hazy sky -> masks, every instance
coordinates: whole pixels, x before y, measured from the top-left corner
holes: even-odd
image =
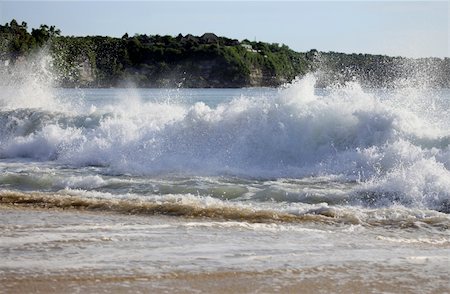
[[[200,35],[206,32],[213,32],[219,35],[241,40],[246,38],[252,40],[283,43],[298,51],[305,51],[313,48],[324,51],[329,51],[399,55],[413,57],[433,56],[440,57],[449,56],[449,29],[450,1],[312,1],[292,1],[288,2],[262,1],[210,1],[196,2],[190,1],[170,2],[142,1],[138,2],[120,1],[54,1],[50,2],[34,1],[0,1],[0,23],[8,22],[13,18],[27,22],[29,27],[37,27],[42,24],[54,25],[62,30],[63,35],[99,35],[122,36],[126,31],[130,36],[136,33],[177,35],[178,33]]]

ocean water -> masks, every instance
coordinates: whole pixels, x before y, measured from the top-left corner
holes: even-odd
[[[315,76],[309,75],[280,88],[220,89],[56,89],[33,84],[28,86],[3,86],[0,95],[0,203],[9,209],[1,210],[0,274],[95,270],[109,272],[162,274],[183,271],[245,270],[254,272],[272,270],[288,271],[333,266],[348,273],[347,278],[378,273],[377,279],[388,279],[394,273],[401,273],[404,284],[420,279],[429,289],[447,290],[450,259],[450,89],[420,89],[409,87],[386,89],[364,89],[356,83],[324,89],[315,89]],[[27,214],[18,212],[14,207],[27,207]]]

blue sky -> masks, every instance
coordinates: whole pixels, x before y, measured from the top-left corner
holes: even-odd
[[[420,57],[429,56],[442,57],[449,56],[449,24],[450,6],[449,1],[295,1],[284,2],[276,1],[205,1],[199,2],[187,1],[171,2],[142,1],[138,2],[120,1],[54,1],[50,2],[34,1],[0,1],[0,23],[8,22],[13,18],[27,22],[29,27],[37,27],[43,23],[56,26],[62,30],[63,35],[107,35],[120,37],[126,32],[130,35],[137,33],[171,35],[192,33],[198,35],[208,32],[241,40],[246,39],[285,44],[298,51],[306,51],[313,48],[324,51],[332,51],[352,53],[369,53]]]

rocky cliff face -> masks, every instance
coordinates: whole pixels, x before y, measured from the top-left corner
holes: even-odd
[[[95,83],[96,77],[93,66],[90,61],[89,58],[85,57],[76,67],[77,67],[79,74],[79,79],[80,83],[87,85]]]
[[[257,82],[253,83],[249,83],[250,78],[244,76],[234,66],[229,64],[221,58],[206,58],[204,59],[187,59],[177,63],[160,65],[161,64],[151,65],[146,65],[138,67],[129,68],[125,70],[125,75],[118,81],[118,85],[125,84],[133,84],[140,87],[177,87],[200,88],[224,88],[254,86],[260,86]]]
[[[52,53],[51,56],[53,72],[58,86],[67,87],[89,87],[97,85],[97,71],[95,63],[85,54],[82,54],[74,56],[58,52],[58,54]]]
[[[64,73],[61,79],[61,86],[70,87],[74,86],[85,87],[97,86],[98,87],[109,87],[130,85],[131,84],[140,87],[176,87],[199,88],[224,88],[247,87],[267,87],[276,86],[286,82],[286,79],[274,76],[271,72],[258,66],[251,67],[250,71],[247,75],[243,75],[235,66],[226,62],[220,58],[188,60],[179,63],[162,66],[144,66],[127,69],[122,77],[115,81],[110,83],[106,83],[98,79],[97,68],[86,56],[70,64],[65,64],[65,68]]]
[[[271,87],[278,86],[284,83],[288,82],[288,80],[282,76],[278,76],[274,73],[269,70],[266,69],[258,66],[253,66],[250,68],[249,81],[248,86],[255,87]]]
[[[255,87],[266,86],[276,86],[282,84],[286,79],[275,75],[272,71],[257,62],[243,62],[239,56],[226,56],[215,49],[200,53],[193,52],[175,60],[154,57],[149,53],[145,53],[146,58],[138,61],[132,60],[127,61],[126,54],[121,56],[120,46],[113,48],[100,48],[89,43],[73,44],[61,41],[54,49],[55,68],[57,68],[60,85],[64,87],[110,87],[134,85],[140,87],[176,87],[209,88]],[[246,53],[259,57],[259,52]]]

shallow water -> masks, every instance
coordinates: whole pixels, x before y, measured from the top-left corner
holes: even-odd
[[[36,289],[43,292],[116,291],[120,290],[137,292],[156,291],[172,291],[184,293],[201,290],[205,292],[254,292],[256,288],[264,292],[286,291],[325,292],[335,291],[376,293],[383,292],[415,293],[424,291],[440,293],[448,291],[449,239],[445,233],[429,233],[412,228],[367,227],[359,225],[329,225],[314,222],[298,223],[267,222],[261,223],[161,216],[141,216],[109,213],[3,208],[0,212],[2,236],[0,251],[2,258],[0,278],[5,293],[18,293],[22,290]]]
[[[354,265],[361,262],[376,265],[392,265],[426,279],[448,274],[450,239],[450,91],[445,89],[412,89],[366,90],[355,84],[329,89],[316,89],[314,76],[308,76],[280,89],[97,89],[2,88],[0,96],[0,202],[6,209],[2,211],[1,252],[4,257],[0,270],[5,273],[93,269],[97,270],[153,273],[184,271],[247,270],[253,272],[275,269],[300,269],[325,265]],[[62,209],[71,210],[72,214],[56,213]],[[24,213],[10,207],[27,207]]]

